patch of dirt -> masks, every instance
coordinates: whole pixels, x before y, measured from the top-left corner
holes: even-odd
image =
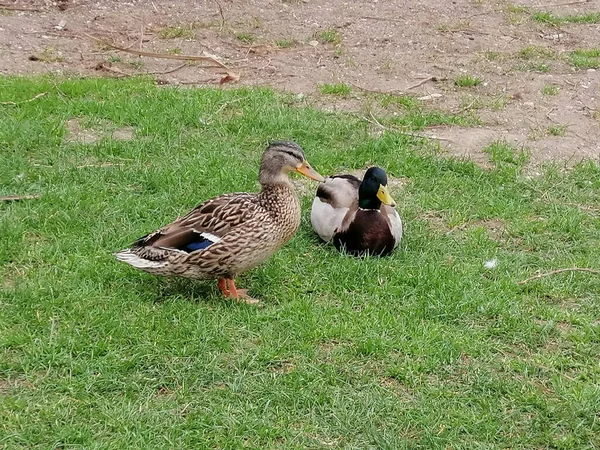
[[[16,390],[23,389],[29,389],[33,388],[33,384],[27,380],[18,378],[14,378],[10,380],[2,378],[0,378],[0,395],[6,395]]]
[[[125,127],[117,128],[111,123],[107,121],[100,126],[91,128],[82,126],[81,119],[73,118],[68,120],[66,124],[67,132],[65,139],[68,142],[78,143],[87,145],[92,144],[104,138],[108,137],[115,140],[128,141],[133,139],[135,131],[135,127]]]
[[[498,138],[530,150],[533,164],[556,159],[571,164],[585,158],[600,159],[600,70],[590,67],[577,68],[569,61],[572,50],[597,48],[600,41],[600,24],[552,24],[531,20],[534,12],[548,11],[560,17],[600,11],[600,0],[591,0],[585,3],[493,0],[459,0],[442,2],[435,0],[359,0],[351,2],[339,0],[252,0],[237,3],[230,0],[131,1],[45,0],[8,0],[5,4],[36,9],[27,11],[0,9],[0,74],[71,73],[101,76],[122,77],[140,73],[152,73],[160,84],[217,86],[229,70],[240,76],[237,85],[264,85],[306,95],[308,100],[327,109],[363,111],[372,92],[407,93],[423,99],[426,106],[451,112],[474,113],[484,122],[480,127],[449,127],[431,130],[448,154],[470,158],[484,165],[489,161],[481,149]],[[230,68],[208,67],[206,63],[175,61],[120,52],[94,40],[90,36],[135,51],[193,55],[213,55]],[[321,94],[319,86],[325,83],[343,83],[352,90],[347,99]],[[466,74],[482,80],[477,86],[459,88],[454,81]],[[88,133],[83,140],[95,138]]]

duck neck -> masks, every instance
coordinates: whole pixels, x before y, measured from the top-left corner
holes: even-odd
[[[261,171],[259,174],[259,181],[264,191],[265,187],[282,185],[290,187],[291,185],[289,178],[287,174],[288,173],[278,172]]]
[[[381,206],[381,201],[376,197],[372,198],[368,197],[366,198],[359,198],[359,200],[358,204],[359,208],[367,210],[379,210]]]

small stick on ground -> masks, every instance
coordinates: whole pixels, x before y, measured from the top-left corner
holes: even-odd
[[[207,56],[185,55],[164,54],[140,51],[133,50],[111,44],[103,40],[87,34],[84,34],[90,39],[117,50],[136,55],[150,57],[166,59],[200,61],[210,62],[224,69],[229,69],[228,67],[213,57]]]
[[[587,268],[582,268],[574,267],[572,268],[565,268],[561,269],[553,270],[549,272],[538,274],[534,276],[528,278],[517,283],[518,285],[522,285],[527,283],[530,281],[548,276],[565,272],[570,272],[577,271],[590,273],[600,275],[600,270],[598,270]]]
[[[439,81],[444,81],[447,79],[445,78],[440,78],[433,76],[426,78],[417,83],[406,88],[407,91],[422,85],[430,81],[438,82]]]
[[[578,4],[590,3],[590,0],[580,0],[578,1],[574,1],[563,3],[558,4],[542,5],[535,5],[529,7],[531,8],[550,8],[566,6]]]
[[[356,84],[350,81],[349,83],[353,86],[357,88],[362,91],[375,93],[382,94],[395,95],[399,95],[406,94],[406,91],[413,89],[426,83],[429,81],[439,82],[437,81],[444,81],[448,78],[439,78],[435,76],[431,76],[422,80],[417,83],[407,87],[405,91],[399,90],[384,91],[366,88],[362,86]]]
[[[225,19],[223,9],[221,4],[218,0],[214,0],[218,7],[219,13],[219,14],[221,18],[220,28],[219,31],[222,31],[225,25],[226,20]]]
[[[393,95],[398,94],[402,94],[402,91],[396,90],[388,91],[384,91],[366,88],[356,84],[350,81],[349,83],[353,86],[364,92],[368,92],[380,94],[388,94]]]
[[[387,127],[379,122],[375,117],[372,112],[370,112],[371,120],[363,116],[358,116],[362,119],[379,127],[384,130],[391,131],[395,131],[401,134],[417,138],[453,142],[452,140],[435,136],[426,135],[405,131],[395,127]]]
[[[360,18],[364,19],[379,20],[384,21],[399,22],[403,22],[403,20],[401,19],[388,18],[384,17],[368,16],[362,16],[358,18],[360,19]]]
[[[19,201],[31,199],[36,199],[40,198],[40,195],[14,195],[12,196],[6,196],[0,197],[0,201],[3,202],[15,201]]]
[[[35,100],[48,94],[48,92],[47,91],[38,94],[31,98],[30,99],[18,102],[6,101],[8,102],[0,102],[1,105],[14,105],[14,106],[25,103],[31,102]]]
[[[32,7],[27,7],[14,5],[4,4],[0,4],[0,9],[8,10],[21,11],[39,12],[42,9],[38,8]]]

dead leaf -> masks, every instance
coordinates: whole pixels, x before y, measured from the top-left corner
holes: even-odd
[[[219,81],[219,84],[223,84],[231,82],[236,82],[239,80],[240,76],[234,72],[230,72],[228,71],[224,77]]]

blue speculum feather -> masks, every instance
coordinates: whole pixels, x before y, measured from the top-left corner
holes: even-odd
[[[207,248],[208,247],[213,244],[213,242],[207,239],[197,242],[193,242],[189,244],[186,246],[186,250],[191,251],[193,251]]]

